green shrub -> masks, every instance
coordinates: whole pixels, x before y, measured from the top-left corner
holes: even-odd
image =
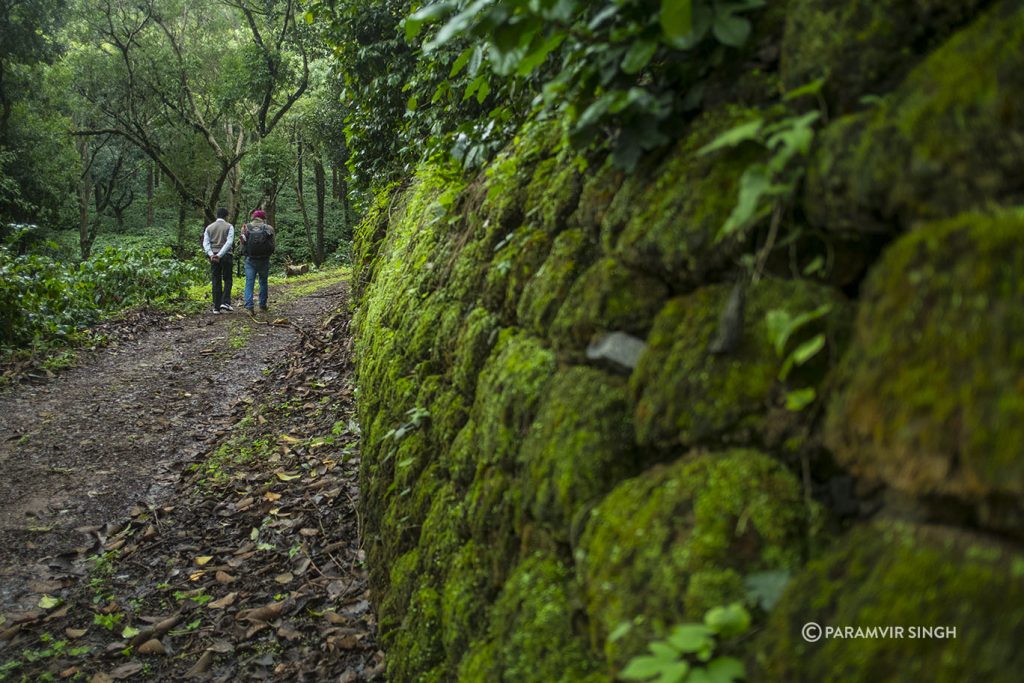
[[[80,264],[61,262],[36,253],[17,254],[6,245],[0,245],[0,349],[43,348],[70,339],[83,328],[121,310],[142,304],[165,302],[182,296],[187,289],[201,279],[203,268],[196,262],[183,262],[172,259],[169,249],[149,250],[107,248]]]

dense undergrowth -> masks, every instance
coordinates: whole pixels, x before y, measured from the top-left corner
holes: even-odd
[[[129,310],[144,307],[170,314],[195,314],[208,307],[210,295],[207,264],[200,256],[185,261],[175,257],[170,248],[137,245],[105,246],[83,262],[67,259],[59,243],[30,237],[33,227],[19,226],[0,243],[0,363],[32,357],[48,368],[67,364],[71,349],[103,343],[103,337],[89,329]],[[274,292],[279,301],[309,293],[348,269],[344,266],[331,264],[303,276],[288,279],[289,290]],[[236,277],[233,292],[236,299],[241,296],[245,277]],[[271,279],[272,292],[286,281],[275,274]]]
[[[38,352],[78,341],[84,328],[128,308],[144,304],[158,305],[185,300],[190,288],[202,281],[204,270],[199,260],[181,261],[173,258],[168,249],[117,249],[109,247],[80,263],[64,262],[42,253],[19,253],[8,245],[0,245],[0,355],[7,356],[21,352]]]

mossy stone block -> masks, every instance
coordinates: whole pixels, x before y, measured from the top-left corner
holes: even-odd
[[[824,94],[831,113],[842,114],[855,110],[862,95],[882,95],[897,85],[914,63],[970,20],[985,3],[981,0],[796,0],[788,4],[786,29],[782,44],[780,70],[784,86],[790,90],[825,76]]]
[[[1019,448],[1024,442],[1024,307],[1024,211],[1012,210],[991,214],[969,213],[947,221],[923,225],[892,245],[872,272],[864,288],[853,341],[839,372],[842,387],[830,402],[825,440],[840,461],[860,475],[875,477],[914,496],[952,496],[981,507],[981,521],[1000,526],[1015,519],[999,520],[996,509],[986,512],[986,499],[1000,499],[1019,516],[1024,512],[1024,459]]]
[[[575,209],[579,200],[583,181],[581,170],[585,165],[584,159],[567,146],[557,154],[537,164],[532,178],[526,190],[526,213],[524,217],[527,222],[537,227],[549,236],[554,236],[565,227],[567,218]]]
[[[475,389],[480,371],[498,337],[498,322],[496,316],[485,308],[477,307],[469,312],[459,334],[455,340],[456,349],[453,360],[452,377],[454,387],[470,400],[474,397]]]
[[[631,414],[627,399],[625,382],[593,368],[573,367],[559,371],[554,378],[520,451],[519,460],[523,469],[522,487],[524,491],[520,518],[542,523],[561,541],[568,542],[572,522],[582,507],[598,500],[620,480],[636,472],[637,465]]]
[[[660,309],[668,295],[668,288],[661,280],[630,268],[614,258],[602,258],[591,265],[574,283],[553,322],[550,335],[553,344],[557,349],[582,353],[595,335],[602,332],[623,331],[641,338],[645,337],[655,313]]]
[[[517,319],[520,326],[541,337],[546,336],[553,320],[579,274],[589,265],[596,250],[593,240],[583,229],[570,229],[558,235],[544,261],[525,285],[517,306]]]
[[[672,299],[657,316],[645,351],[629,382],[636,401],[635,418],[639,444],[659,448],[718,444],[755,445],[763,442],[769,419],[782,411],[787,384],[793,388],[818,387],[831,365],[831,357],[845,344],[849,319],[848,305],[836,291],[810,282],[764,279],[747,290],[742,337],[733,351],[716,355],[708,349],[718,333],[722,311],[731,297],[731,285],[711,285],[686,296]],[[768,324],[770,311],[782,311],[792,319],[827,305],[832,307],[830,313],[794,331],[781,355],[776,351]],[[819,334],[825,334],[826,347],[784,382],[778,379],[787,355]]]
[[[482,464],[496,464],[511,471],[519,448],[535,415],[536,409],[556,368],[555,355],[538,340],[511,327],[501,332],[497,343],[480,375],[471,414],[476,426],[478,462]]]
[[[1024,201],[1024,186],[1018,180],[1024,173],[1024,79],[1024,10],[1016,0],[999,2],[968,27],[958,32],[912,71],[903,83],[872,110],[837,120],[823,132],[809,169],[803,202],[805,212],[814,225],[830,232],[891,234],[908,229],[916,222],[947,218],[997,203],[1009,205]]]
[[[642,651],[654,636],[662,636],[676,623],[700,621],[708,608],[743,599],[742,577],[753,572],[794,568],[802,562],[809,511],[805,506],[799,481],[777,461],[755,450],[736,450],[681,459],[670,465],[660,465],[618,485],[592,512],[575,556],[594,643],[602,647],[610,665],[617,668]],[[608,635],[623,623],[635,624],[625,637],[612,641]]]
[[[495,252],[482,287],[482,303],[500,316],[503,321],[511,324],[514,320],[516,307],[523,290],[527,283],[538,270],[550,252],[551,238],[547,232],[531,225],[527,225],[509,233],[499,245]]]
[[[383,641],[388,649],[387,667],[388,681],[415,683],[444,680],[440,666],[444,661],[444,651],[441,636],[441,597],[435,589],[425,586],[418,589],[413,595],[407,612],[400,627]]]
[[[751,650],[751,680],[829,683],[866,683],[870,681],[935,681],[941,683],[984,681],[1010,683],[1019,680],[1024,660],[1024,557],[1006,546],[946,528],[919,526],[888,522],[858,527],[823,557],[810,563],[791,582]],[[807,622],[836,627],[904,627],[903,637],[824,638],[809,644],[800,633]],[[910,627],[941,628],[940,637],[913,637]],[[947,634],[946,627],[955,629],[955,637]]]
[[[612,163],[612,158],[608,157],[604,162],[595,168],[590,168],[584,176],[577,206],[567,220],[567,227],[584,231],[595,238],[599,237],[607,214],[613,201],[628,175]],[[618,235],[618,230],[609,228],[609,232]],[[623,211],[622,224],[626,221]]]
[[[451,670],[455,670],[472,640],[486,631],[488,609],[498,588],[493,583],[485,559],[487,551],[472,540],[463,545],[453,557],[443,584],[442,599],[442,638],[446,654],[446,662]]]
[[[408,609],[410,600],[418,585],[418,571],[420,564],[419,552],[415,549],[396,558],[387,565],[374,563],[374,567],[370,577],[377,580],[373,582],[382,597],[378,604],[378,629],[383,638],[387,639],[394,636],[394,632],[400,625]]]
[[[760,145],[749,144],[702,156],[698,150],[732,127],[764,115],[760,111],[738,108],[722,108],[705,114],[693,124],[687,136],[676,147],[631,203],[632,214],[614,245],[613,255],[626,265],[641,271],[657,275],[678,291],[689,289],[732,267],[735,258],[749,241],[748,231],[739,231],[727,237],[720,237],[719,233],[738,201],[740,178],[748,166],[763,159],[766,153]]]
[[[510,575],[491,609],[487,641],[473,648],[485,650],[495,658],[493,671],[501,672],[499,677],[486,679],[511,683],[542,681],[576,683],[595,673],[599,666],[599,660],[589,652],[584,639],[574,628],[573,614],[579,601],[577,584],[570,568],[554,556],[544,553],[536,553],[522,561]],[[465,676],[460,676],[460,680],[471,680]]]

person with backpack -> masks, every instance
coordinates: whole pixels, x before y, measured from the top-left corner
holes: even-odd
[[[255,279],[259,276],[259,306],[261,311],[266,311],[268,307],[268,277],[270,265],[270,257],[276,248],[274,228],[265,222],[265,212],[258,209],[252,212],[252,222],[243,226],[241,238],[243,251],[246,257],[245,268],[245,277],[244,304],[249,313],[253,313],[254,307],[253,296]]]
[[[216,220],[205,228],[203,238],[203,248],[211,263],[211,270],[213,314],[219,314],[223,311],[233,311],[230,301],[233,281],[232,276],[232,255],[231,251],[234,241],[234,226],[225,220],[228,215],[227,208],[218,208],[216,212]]]

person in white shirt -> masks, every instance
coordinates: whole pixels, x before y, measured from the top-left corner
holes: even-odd
[[[218,314],[222,311],[234,311],[231,305],[232,275],[232,255],[231,251],[234,241],[234,226],[225,220],[228,214],[227,208],[218,208],[216,213],[217,219],[205,228],[203,239],[203,248],[211,263],[211,278],[212,282],[213,314]]]

